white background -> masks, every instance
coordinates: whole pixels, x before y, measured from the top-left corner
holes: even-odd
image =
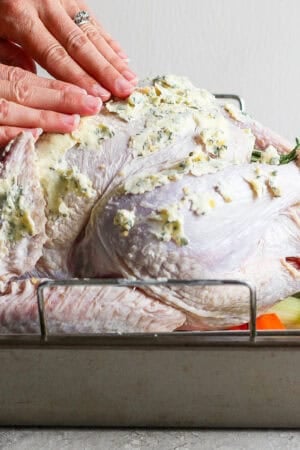
[[[252,115],[291,139],[300,134],[300,0],[100,0],[87,0],[89,5],[108,31],[119,41],[131,58],[131,64],[140,77],[161,73],[186,74],[197,84],[214,92],[236,92],[244,97],[248,110]]]

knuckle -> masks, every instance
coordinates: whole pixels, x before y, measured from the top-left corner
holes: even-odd
[[[49,63],[49,65],[57,63],[58,64],[64,61],[68,58],[68,54],[64,48],[59,44],[55,43],[51,45],[44,51],[43,56],[43,60],[45,61],[48,66]]]
[[[26,71],[20,68],[16,67],[12,67],[8,69],[8,81],[14,82],[18,82],[22,81],[26,79],[27,73]]]
[[[62,82],[55,80],[49,79],[47,83],[47,85],[45,85],[46,88],[54,90],[61,90],[63,86],[63,82]]]
[[[28,84],[21,81],[18,81],[14,83],[13,88],[13,93],[17,103],[23,104],[27,102],[30,96],[30,87]]]
[[[91,24],[95,27],[99,29],[101,29],[101,28],[100,24],[98,24],[94,17],[91,17],[89,23]]]
[[[107,44],[111,47],[113,48],[118,47],[119,47],[119,44],[110,36],[109,35],[106,39]]]
[[[9,114],[9,103],[6,99],[0,98],[0,123],[6,120]]]
[[[88,39],[94,42],[101,40],[103,40],[102,36],[99,33],[94,27],[90,26],[86,28],[85,32]]]
[[[51,113],[46,110],[39,110],[39,121],[41,125],[45,124],[45,123],[47,124],[51,118]]]
[[[87,45],[88,41],[88,39],[86,35],[79,30],[75,30],[71,32],[67,38],[67,47],[71,52],[75,52],[80,51],[83,47]]]
[[[59,102],[60,103],[63,105],[66,105],[67,104],[69,100],[69,96],[67,92],[68,91],[62,90],[61,90],[59,94],[60,95]]]
[[[101,29],[101,33],[107,42],[115,42],[111,35],[107,32],[105,30]]]
[[[103,77],[104,78],[110,77],[115,78],[115,74],[113,69],[111,65],[108,63],[104,63],[102,67],[100,69],[101,74]]]
[[[122,70],[123,68],[125,71],[126,66],[122,61],[116,54],[112,54],[109,58],[109,61],[111,65],[118,68],[118,70]]]

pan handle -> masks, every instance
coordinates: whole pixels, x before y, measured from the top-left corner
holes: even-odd
[[[65,287],[76,286],[110,286],[140,288],[151,286],[200,286],[204,287],[211,286],[243,286],[249,290],[249,338],[250,342],[254,342],[256,338],[256,291],[249,283],[237,280],[203,280],[199,279],[187,280],[156,280],[152,279],[142,280],[112,279],[71,279],[69,280],[56,280],[43,282],[38,286],[37,293],[38,309],[40,326],[41,338],[43,342],[47,341],[49,337],[46,315],[45,310],[44,289],[59,286]],[[235,331],[217,331],[213,333],[215,337],[236,336]],[[199,334],[204,336],[212,332],[199,332]],[[85,338],[83,334],[81,338]]]
[[[214,94],[214,96],[218,99],[224,99],[235,100],[239,105],[240,110],[243,114],[246,110],[246,108],[244,99],[238,95],[234,94]]]

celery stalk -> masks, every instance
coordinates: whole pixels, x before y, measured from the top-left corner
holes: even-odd
[[[299,294],[296,294],[297,297],[289,297],[281,301],[272,307],[268,312],[276,313],[278,316],[286,327],[286,328],[291,329],[300,328],[300,301]]]

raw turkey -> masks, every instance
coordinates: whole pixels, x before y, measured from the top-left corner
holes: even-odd
[[[194,87],[185,77],[163,76],[145,82],[127,100],[111,100],[99,115],[83,119],[78,130],[68,135],[44,134],[35,145],[30,134],[23,133],[4,150],[2,157],[0,188],[1,226],[0,235],[1,269],[0,332],[38,332],[36,286],[44,279],[94,278],[165,279],[226,279],[246,281],[257,288],[258,312],[263,312],[279,300],[300,290],[300,191],[299,142],[294,146],[230,104],[221,105],[210,92]],[[55,332],[119,332],[223,329],[246,322],[249,318],[249,293],[244,287],[190,287],[186,286],[152,286],[141,290],[124,287],[83,287],[73,291],[68,287],[60,287],[46,292],[46,310]]]

